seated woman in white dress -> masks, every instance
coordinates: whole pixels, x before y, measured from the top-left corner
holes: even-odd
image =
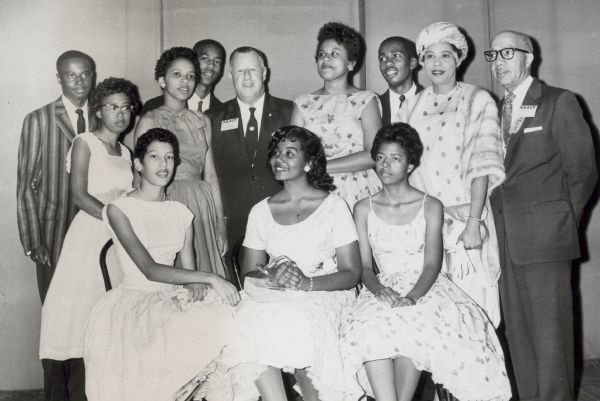
[[[307,129],[288,125],[274,132],[269,149],[269,165],[278,181],[284,184],[280,192],[256,204],[250,212],[243,248],[242,272],[245,277],[245,297],[239,305],[236,318],[242,333],[245,349],[255,351],[242,358],[238,352],[237,366],[233,369],[236,400],[257,400],[260,394],[263,401],[287,401],[282,381],[281,370],[294,373],[304,400],[340,401],[344,398],[345,386],[338,338],[342,312],[355,298],[355,288],[360,275],[360,260],[356,232],[349,209],[344,200],[328,191],[333,190],[332,179],[326,172],[326,159],[320,139]],[[269,269],[270,282],[261,271],[273,264],[278,265]]]
[[[92,311],[86,331],[84,360],[86,365],[86,391],[88,400],[164,401],[171,399],[179,388],[199,373],[209,377],[204,388],[207,400],[224,401],[227,397],[218,386],[211,386],[210,374],[215,375],[216,363],[212,363],[226,345],[239,340],[231,306],[239,302],[240,296],[235,287],[217,274],[196,270],[193,243],[192,213],[183,204],[165,198],[165,187],[170,181],[179,158],[177,138],[170,131],[157,128],[148,131],[138,139],[134,152],[134,168],[141,175],[140,186],[125,197],[112,202],[105,208],[104,217],[110,227],[124,277],[120,285],[105,295]],[[177,252],[181,258],[182,268],[172,267]]]
[[[53,359],[55,367],[61,361],[67,374],[64,378],[65,392],[73,400],[85,400],[84,385],[85,370],[83,364],[84,331],[87,319],[93,307],[105,293],[98,257],[101,249],[110,237],[109,231],[102,221],[101,212],[105,204],[131,190],[133,180],[131,159],[129,150],[119,142],[119,136],[129,128],[133,112],[138,108],[139,102],[135,85],[124,79],[111,77],[100,82],[91,94],[89,105],[99,123],[96,130],[79,134],[74,139],[66,161],[67,170],[70,174],[69,191],[73,203],[79,210],[72,222],[66,235],[60,256],[42,310],[39,356],[45,366]],[[118,281],[119,268],[110,271],[114,282]]]
[[[422,369],[430,371],[434,382],[442,385],[460,400],[509,400],[511,395],[502,351],[492,325],[481,308],[440,271],[442,262],[442,226],[443,206],[439,200],[415,189],[408,183],[408,176],[419,164],[423,149],[418,133],[406,123],[398,123],[381,129],[375,138],[371,154],[376,163],[375,170],[383,185],[382,191],[357,203],[354,209],[354,217],[358,232],[363,269],[362,280],[366,287],[344,320],[341,337],[342,351],[348,383],[348,400],[356,400],[365,393],[375,397],[377,401],[411,401]],[[377,275],[373,272],[372,256],[381,272]]]

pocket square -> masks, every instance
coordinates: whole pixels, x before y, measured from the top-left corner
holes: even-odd
[[[535,132],[540,131],[544,128],[541,126],[537,126],[535,127],[528,127],[524,129],[524,132],[525,134]]]

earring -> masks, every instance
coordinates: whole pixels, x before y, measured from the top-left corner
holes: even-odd
[[[308,173],[310,170],[311,169],[309,165],[305,165],[303,169],[304,171],[304,172]]]
[[[349,71],[352,71],[353,70],[353,66],[351,65],[349,65],[348,68]]]

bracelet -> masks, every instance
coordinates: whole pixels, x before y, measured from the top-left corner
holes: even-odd
[[[469,215],[468,218],[469,219],[470,219],[474,220],[478,222],[482,222],[485,221],[481,218],[477,218],[473,216]]]
[[[416,302],[412,297],[408,296],[403,297],[407,299],[410,301],[411,301],[412,305],[416,305]]]
[[[305,292],[311,292],[313,289],[313,277],[309,277],[310,282],[308,290]]]

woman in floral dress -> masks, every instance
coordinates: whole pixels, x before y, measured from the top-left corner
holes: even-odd
[[[368,155],[375,134],[382,124],[379,110],[377,94],[369,91],[362,91],[349,84],[349,74],[356,71],[364,50],[363,41],[359,34],[351,28],[339,23],[330,22],[324,25],[319,31],[317,52],[315,58],[319,75],[324,81],[323,87],[312,93],[303,95],[296,99],[292,119],[292,124],[305,127],[321,137],[324,143],[327,160],[327,170],[333,177],[337,189],[335,193],[345,199],[351,208],[356,202],[377,192],[380,188],[380,184],[373,170],[373,162]]]

